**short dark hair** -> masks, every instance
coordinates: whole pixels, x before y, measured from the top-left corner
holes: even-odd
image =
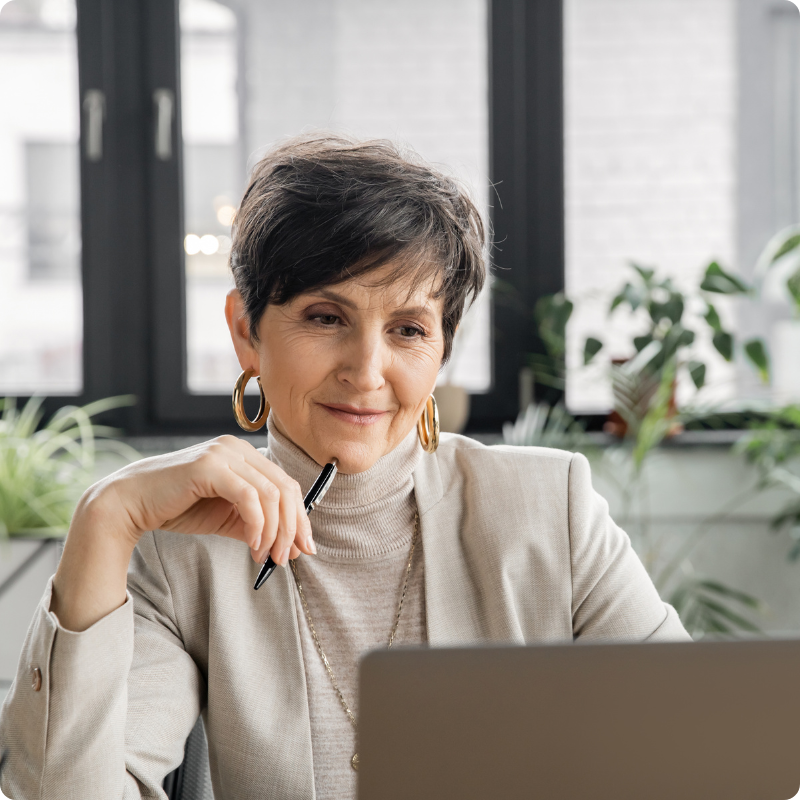
[[[257,326],[268,304],[283,304],[304,292],[362,275],[394,260],[399,266],[390,277],[408,279],[413,288],[429,277],[438,278],[436,297],[443,297],[444,360],[450,357],[455,332],[467,305],[472,303],[485,283],[485,228],[476,206],[459,182],[423,161],[419,156],[386,140],[361,141],[328,133],[297,137],[282,143],[257,162],[234,222],[230,263],[235,283],[243,299],[252,339],[257,342]]]

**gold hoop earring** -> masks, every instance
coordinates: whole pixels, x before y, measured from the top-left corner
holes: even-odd
[[[433,395],[430,395],[426,402],[423,412],[418,421],[417,426],[419,440],[424,450],[428,453],[434,453],[438,447],[440,430],[439,418],[437,405]]]
[[[257,417],[252,421],[247,417],[243,404],[245,387],[255,371],[248,369],[241,373],[235,384],[232,397],[232,403],[234,416],[240,427],[246,431],[251,432],[259,430],[266,422],[270,409],[270,405],[266,400],[260,376],[257,378],[260,394],[260,402]]]

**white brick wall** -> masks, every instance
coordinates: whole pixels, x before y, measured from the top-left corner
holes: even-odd
[[[605,313],[613,290],[628,277],[628,260],[656,266],[689,290],[712,258],[735,270],[736,51],[735,0],[565,0],[565,139],[567,293],[579,302],[569,332],[569,362],[572,368],[581,363],[582,343],[588,333],[607,340],[606,357],[629,357],[630,332],[643,326],[617,311],[610,326]],[[574,410],[606,410],[612,401],[602,366],[587,370],[572,370],[567,399]],[[733,370],[711,354],[708,379],[717,389],[706,390],[707,399],[734,394]],[[703,355],[712,351],[706,340],[698,348]]]

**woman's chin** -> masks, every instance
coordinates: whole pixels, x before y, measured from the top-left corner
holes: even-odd
[[[332,455],[326,460],[336,457],[338,471],[344,474],[355,474],[364,472],[371,468],[379,458],[383,455],[383,451],[363,444],[340,443],[332,448]]]
[[[385,451],[384,443],[351,442],[339,440],[331,443],[314,442],[314,446],[306,452],[321,465],[336,459],[338,471],[344,474],[355,474],[363,472],[372,467]]]

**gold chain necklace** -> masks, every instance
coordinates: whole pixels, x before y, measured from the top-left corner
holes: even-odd
[[[290,564],[313,639],[317,650],[340,702],[353,727],[357,732],[357,721],[344,696],[340,689],[329,661],[323,649],[314,626],[309,608],[299,576],[296,560],[290,560]],[[415,513],[414,528],[409,556],[405,571],[403,586],[395,620],[389,636],[387,650],[392,647],[398,627],[407,590],[414,552],[418,536],[418,513]],[[352,768],[357,771],[359,767],[359,756],[357,752],[352,756],[350,761]]]

